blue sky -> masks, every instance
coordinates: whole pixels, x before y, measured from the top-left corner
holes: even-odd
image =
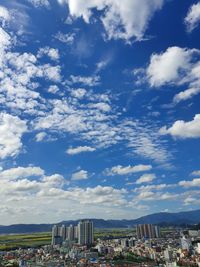
[[[200,1],[158,0],[84,0],[0,0],[0,193],[0,208],[1,224],[55,222],[63,220],[85,218],[126,219],[163,211],[175,212],[199,208],[200,167],[199,162],[200,114],[199,110],[200,92],[200,47],[199,43],[200,25]]]

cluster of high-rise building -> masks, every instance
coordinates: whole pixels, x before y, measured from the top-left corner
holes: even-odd
[[[66,226],[59,226],[55,225],[52,230],[52,245],[47,245],[37,248],[19,249],[12,251],[4,251],[0,253],[0,266],[17,266],[21,267],[40,266],[80,266],[84,267],[95,266],[125,266],[127,262],[131,262],[129,266],[144,266],[175,267],[179,266],[200,267],[200,231],[194,230],[188,230],[175,228],[163,229],[161,233],[157,226],[149,224],[137,225],[137,233],[132,229],[125,232],[122,237],[109,235],[102,230],[103,236],[98,238],[93,243],[93,223],[88,220],[81,220],[77,226],[72,225]],[[120,260],[122,265],[118,265]]]
[[[54,225],[52,229],[52,245],[63,244],[61,243],[67,240],[70,241],[78,242],[78,244],[83,245],[92,245],[94,241],[94,229],[93,222],[89,220],[81,220],[78,224],[77,226],[72,225],[68,226],[68,227],[64,225],[60,226],[58,225]]]
[[[138,239],[153,238],[159,238],[160,236],[160,228],[158,226],[150,224],[138,224],[136,228],[137,233],[137,237]]]

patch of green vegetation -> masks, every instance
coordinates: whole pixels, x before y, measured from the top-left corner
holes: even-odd
[[[21,247],[24,248],[32,247],[36,247],[49,244],[51,243],[51,233],[37,233],[33,234],[25,234],[7,235],[1,235],[0,238],[0,250],[9,250]]]
[[[128,236],[133,236],[131,235],[135,234],[135,229],[131,228],[121,228],[123,229],[119,228],[114,228],[110,229],[95,229],[95,231],[94,235],[96,239],[99,238],[103,239],[104,238],[118,238]]]

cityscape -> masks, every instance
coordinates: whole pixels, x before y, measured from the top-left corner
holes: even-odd
[[[99,266],[103,267],[116,266],[143,266],[162,267],[191,266],[197,267],[200,266],[200,230],[194,230],[169,227],[167,228],[162,228],[156,225],[148,224],[139,224],[134,228],[129,230],[129,234],[119,237],[104,236],[95,238],[94,226],[92,220],[82,220],[76,225],[54,225],[52,229],[51,244],[33,248],[20,248],[13,250],[5,251],[0,253],[0,266],[17,266],[21,267],[38,266],[56,266],[60,267],[71,266]]]
[[[200,0],[0,0],[0,267],[187,267],[200,267],[200,60]]]

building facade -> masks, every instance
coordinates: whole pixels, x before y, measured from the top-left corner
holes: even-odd
[[[137,237],[138,239],[149,238],[159,238],[160,236],[160,230],[158,226],[150,224],[139,224],[136,229],[137,233]]]
[[[83,220],[79,222],[78,227],[78,243],[81,245],[92,245],[94,241],[94,231],[93,222],[88,220]]]

